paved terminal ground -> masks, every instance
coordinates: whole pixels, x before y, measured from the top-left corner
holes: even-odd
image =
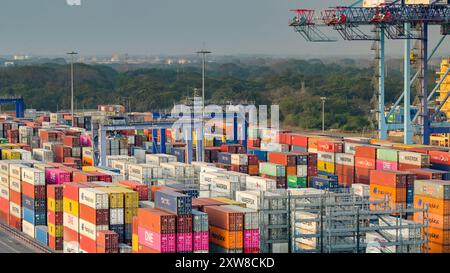
[[[29,247],[25,244],[13,238],[8,234],[0,230],[0,253],[37,253],[33,248]]]

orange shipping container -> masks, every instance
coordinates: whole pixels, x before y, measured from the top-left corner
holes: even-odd
[[[450,200],[446,200],[433,198],[425,196],[415,194],[414,199],[414,208],[423,208],[425,205],[428,206],[428,212],[433,214],[444,215],[450,215]]]
[[[384,186],[371,184],[370,187],[370,196],[374,198],[379,200],[383,200],[386,196],[388,198],[390,202],[397,203],[406,202],[406,188],[400,188],[386,187]]]
[[[428,244],[426,248],[426,251],[429,253],[450,253],[450,245],[445,245],[437,244],[432,242],[428,242]]]
[[[450,245],[450,230],[445,230],[429,227],[427,232],[428,234],[428,240],[431,242],[443,245]]]
[[[243,247],[243,232],[241,231],[230,231],[212,226],[209,226],[210,232],[210,242],[226,249],[242,249]]]
[[[432,228],[444,230],[450,230],[450,216],[446,216],[435,214],[428,213],[427,216],[429,228]],[[424,222],[424,216],[422,212],[417,212],[415,213],[414,214],[414,221],[420,223]]]
[[[286,176],[296,176],[297,174],[297,167],[295,166],[288,166],[290,167],[286,167]]]
[[[259,173],[259,165],[249,165],[248,168],[248,174],[252,176],[257,176]]]

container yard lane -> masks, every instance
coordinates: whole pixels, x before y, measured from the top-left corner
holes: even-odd
[[[36,251],[22,243],[11,237],[6,233],[0,230],[0,253],[36,253]]]

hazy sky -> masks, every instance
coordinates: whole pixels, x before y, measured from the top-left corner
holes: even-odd
[[[329,44],[307,43],[288,26],[288,20],[294,15],[288,11],[294,8],[314,8],[321,9],[331,6],[351,4],[352,0],[187,0],[81,0],[81,6],[69,6],[65,0],[0,0],[0,55],[23,53],[35,55],[58,55],[72,48],[77,50],[83,55],[121,53],[153,55],[158,54],[188,54],[202,47],[203,42],[217,55],[247,53],[287,55],[324,55],[373,54],[370,50],[370,42],[342,42]],[[401,54],[402,42],[396,42],[389,47],[388,54]],[[450,48],[447,43],[439,54],[447,54]],[[331,33],[337,37],[338,33]]]

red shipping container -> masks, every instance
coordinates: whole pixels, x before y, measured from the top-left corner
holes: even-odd
[[[17,230],[21,231],[22,229],[22,219],[20,218],[15,217],[15,216],[10,214],[9,217],[9,226],[16,229]]]
[[[428,169],[412,169],[408,171],[416,175],[416,179],[423,180],[443,180],[443,176],[444,174],[448,174],[448,172],[438,170]]]
[[[21,205],[21,201],[22,201],[21,197],[21,193],[18,192],[11,189],[10,188],[10,192],[9,195],[10,193],[9,201],[16,204]]]
[[[99,181],[99,177],[95,173],[89,172],[75,171],[77,172],[73,172],[73,182],[97,182]]]
[[[370,159],[375,160],[377,155],[377,147],[375,146],[371,146],[365,145],[363,146],[356,146],[355,149],[355,157],[366,158]]]
[[[291,134],[291,143],[290,145],[303,147],[308,148],[308,137],[303,135]]]
[[[248,165],[257,165],[259,164],[259,160],[257,156],[258,155],[249,154],[247,155],[248,161]]]
[[[445,165],[450,165],[450,152],[434,151],[429,151],[428,153],[430,157],[430,163],[433,163]]]
[[[342,153],[343,151],[343,144],[342,142],[323,140],[319,140],[317,143],[317,150],[319,151],[337,153]]]
[[[65,242],[79,242],[79,236],[78,232],[71,229],[67,227],[63,227],[63,237]]]
[[[8,213],[9,214],[10,209],[9,200],[5,199],[0,197],[0,212]]]
[[[63,198],[63,185],[47,185],[47,198],[52,198],[56,200],[62,200]]]
[[[247,142],[247,146],[250,147],[260,147],[261,145],[261,140],[259,139],[248,139]]]
[[[232,231],[242,231],[244,222],[244,215],[243,213],[219,206],[209,206],[204,208],[204,212],[208,214],[209,220],[210,225],[227,230]]]
[[[419,166],[410,164],[400,163],[399,164],[399,171],[408,171],[414,169],[420,168]]]
[[[89,172],[97,176],[98,181],[107,182],[112,182],[112,177],[109,175],[98,172],[94,172],[96,171],[92,172]]]
[[[22,181],[21,184],[22,190],[22,194],[23,194],[34,199],[45,199],[46,197],[46,187],[45,185],[35,186],[26,182]]]
[[[48,223],[51,223],[55,225],[63,225],[63,212],[55,212],[48,210],[47,215],[47,219]]]
[[[286,166],[296,166],[297,162],[296,163],[297,157],[297,155],[296,154],[292,154],[277,152],[269,152],[268,155],[268,160],[269,162]]]
[[[370,173],[370,182],[371,184],[375,184],[387,187],[400,188],[405,188],[407,185],[407,177],[411,174],[407,173],[395,171],[392,171],[372,170]]]
[[[355,157],[355,167],[358,168],[362,168],[366,169],[375,170],[376,168],[376,161],[375,159],[359,157]]]
[[[119,245],[119,237],[117,233],[113,231],[98,231],[97,234],[97,247],[102,247],[106,250],[112,250],[118,251]],[[108,252],[106,251],[106,253],[117,253],[115,252]]]
[[[80,234],[79,237],[79,243],[80,249],[87,252],[88,253],[97,253],[97,248],[96,241],[91,239],[86,236]]]
[[[66,183],[62,186],[64,186],[64,197],[68,198],[72,200],[77,201],[79,200],[79,189],[82,188],[88,188],[89,186],[79,183]]]
[[[119,184],[124,185],[128,187],[137,192],[138,192],[139,198],[140,201],[144,201],[148,200],[149,193],[149,189],[147,185],[138,182],[132,181],[120,181]]]
[[[80,145],[80,138],[75,136],[65,136],[63,139],[63,143],[65,146],[72,147],[79,147]]]
[[[48,237],[49,247],[52,249],[58,251],[62,251],[63,249],[63,238],[61,237],[56,237],[50,236]]]
[[[83,204],[79,204],[79,216],[80,218],[89,222],[95,225],[109,225],[109,209],[95,209],[90,207]]]
[[[248,166],[236,165],[231,165],[231,171],[243,173],[248,173]]]
[[[149,230],[157,233],[166,234],[171,234],[175,233],[176,227],[176,216],[156,209],[144,208],[146,209],[140,208],[138,210],[138,226],[141,226]]]
[[[193,209],[197,209],[203,212],[204,212],[204,208],[208,206],[219,206],[226,205],[226,203],[222,202],[209,198],[196,198],[192,199],[192,205]]]

